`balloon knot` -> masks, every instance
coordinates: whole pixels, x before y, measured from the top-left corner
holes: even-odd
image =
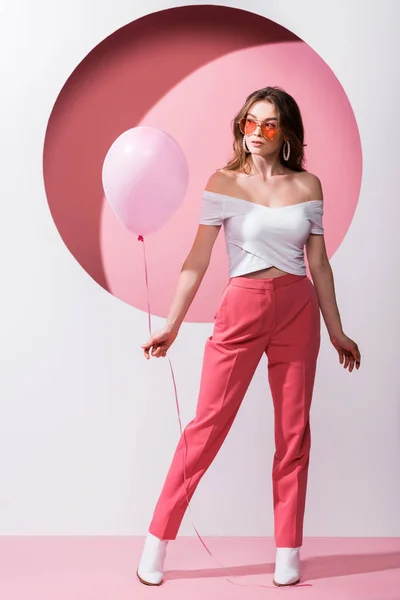
[[[138,236],[138,241],[139,241],[143,242],[144,240],[143,236],[141,235]]]

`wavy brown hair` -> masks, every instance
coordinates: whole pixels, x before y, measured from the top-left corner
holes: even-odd
[[[246,154],[243,147],[243,135],[239,128],[239,121],[246,116],[251,106],[257,101],[265,100],[274,104],[277,110],[279,125],[285,137],[290,143],[290,153],[289,160],[285,161],[283,157],[283,142],[279,152],[279,157],[281,164],[295,171],[305,171],[304,164],[305,159],[304,154],[304,129],[300,109],[293,97],[278,86],[271,87],[269,86],[252,92],[247,98],[244,104],[232,121],[232,126],[234,139],[233,144],[233,156],[223,168],[229,171],[243,172],[247,174],[251,171],[252,154]]]

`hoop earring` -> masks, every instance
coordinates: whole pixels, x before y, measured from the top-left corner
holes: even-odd
[[[246,145],[245,140],[245,135],[243,135],[242,143],[245,154],[249,154],[251,152],[247,149]]]
[[[283,147],[283,157],[285,161],[288,161],[290,156],[290,144],[289,140],[285,140]],[[284,145],[288,144],[287,145],[287,146]]]

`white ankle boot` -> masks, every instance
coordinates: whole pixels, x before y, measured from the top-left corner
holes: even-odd
[[[299,552],[300,548],[277,548],[275,570],[273,582],[276,586],[294,585],[300,581],[300,556]]]
[[[137,572],[137,576],[142,583],[146,585],[161,585],[164,573],[164,563],[168,540],[161,540],[149,532],[146,537],[144,546],[141,558]]]

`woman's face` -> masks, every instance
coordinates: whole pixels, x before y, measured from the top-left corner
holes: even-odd
[[[267,156],[278,152],[284,140],[283,134],[279,129],[279,117],[277,109],[273,103],[264,100],[255,102],[249,109],[246,116],[247,124],[245,130],[245,137],[248,150],[253,154]],[[261,130],[262,124],[265,124],[264,134]],[[259,145],[254,144],[253,142],[259,142]],[[251,128],[256,125],[254,130]]]

